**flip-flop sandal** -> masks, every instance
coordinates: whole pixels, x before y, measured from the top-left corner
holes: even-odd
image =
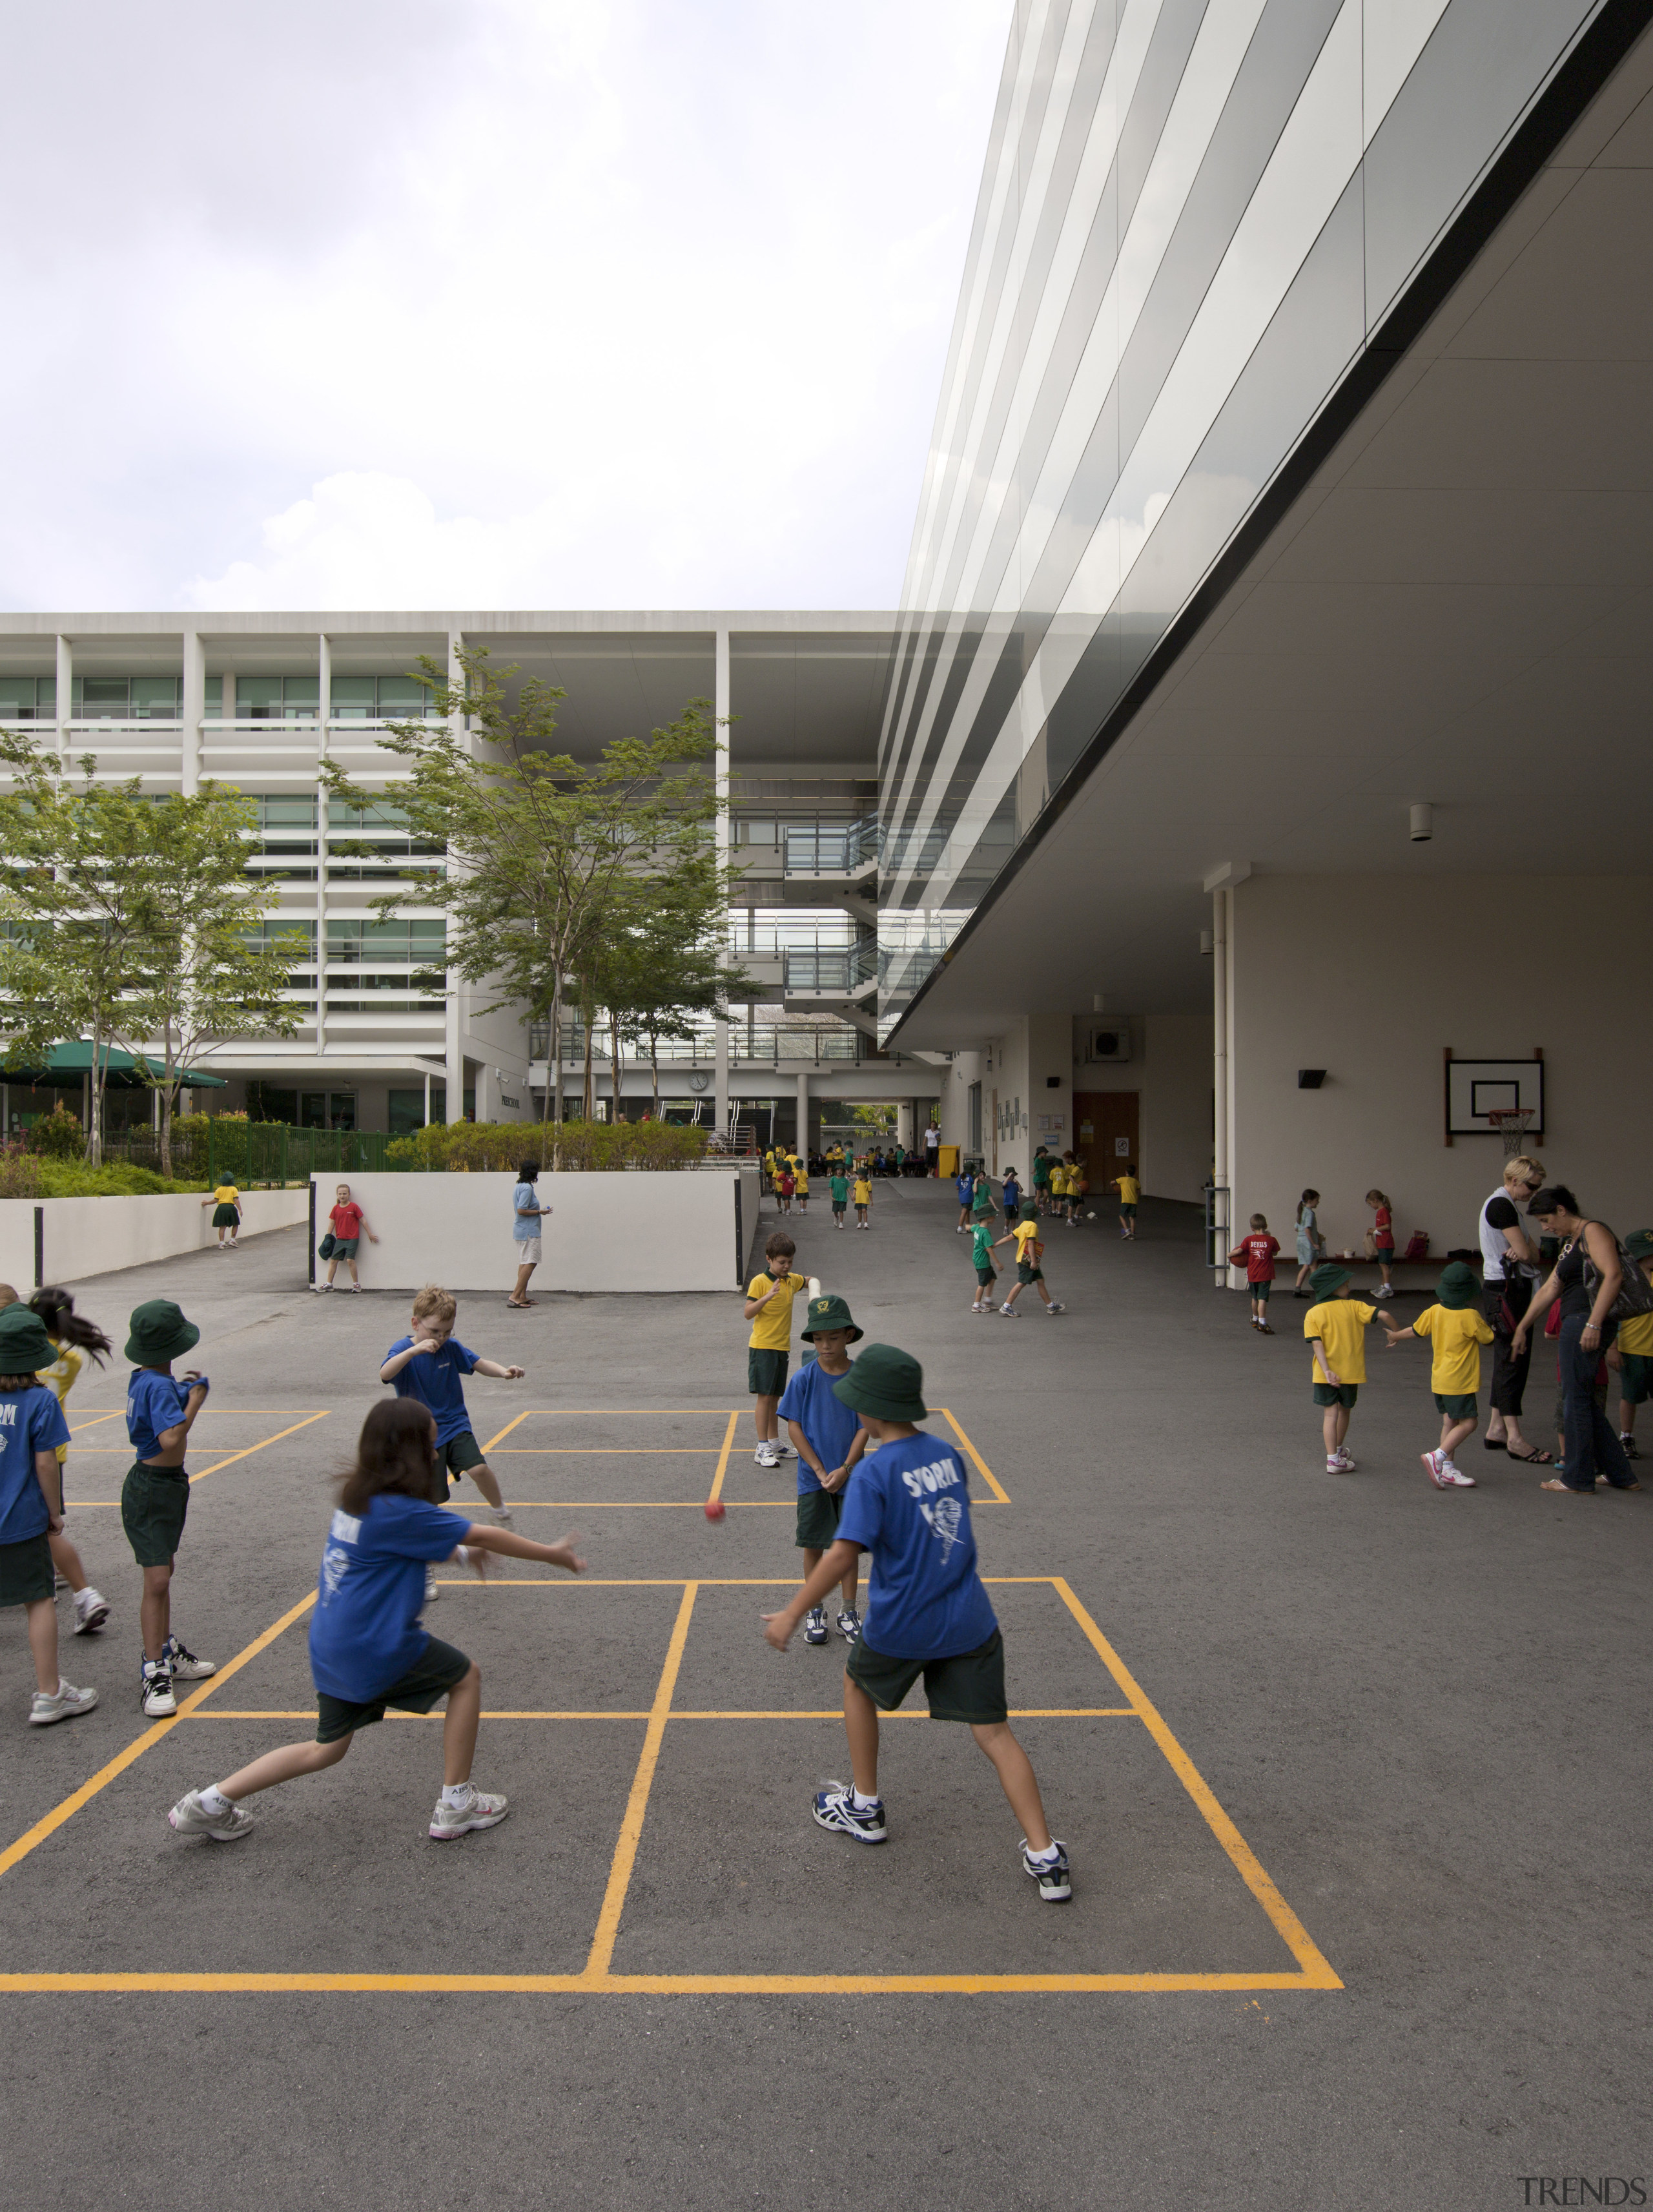
[[[1510,1450],[1508,1455],[1515,1463],[1520,1464],[1546,1466],[1553,1466],[1555,1462],[1553,1455],[1545,1448],[1539,1448],[1530,1453],[1523,1454]]]
[[[1589,1489],[1577,1488],[1559,1479],[1550,1479],[1541,1483],[1539,1486],[1541,1490],[1552,1492],[1562,1492],[1577,1497],[1595,1497],[1594,1486]]]
[[[526,1310],[537,1303],[532,1300],[521,1301],[507,1298],[506,1302],[509,1308]]]

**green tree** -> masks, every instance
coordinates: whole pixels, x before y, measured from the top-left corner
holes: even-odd
[[[617,1058],[622,1041],[646,1045],[652,1067],[652,1113],[660,1113],[659,1051],[662,1041],[692,1037],[706,1017],[723,1014],[729,999],[750,985],[746,973],[726,955],[723,938],[728,903],[728,875],[709,848],[684,854],[672,871],[634,878],[627,901],[606,945],[604,960],[604,1003],[609,1007]]]
[[[679,720],[645,738],[615,740],[591,763],[553,750],[562,690],[528,678],[512,705],[507,687],[515,668],[494,669],[486,647],[462,649],[454,680],[429,657],[414,672],[440,720],[387,725],[380,741],[409,763],[410,780],[396,794],[412,834],[443,844],[449,861],[441,879],[385,895],[374,909],[386,917],[412,902],[445,904],[449,919],[446,958],[449,970],[489,989],[494,1007],[520,1002],[550,1030],[547,1109],[562,1121],[561,1025],[571,982],[578,992],[580,962],[591,967],[607,930],[605,911],[623,899],[628,878],[647,872],[669,875],[687,854],[704,846],[715,802],[714,787],[697,765],[714,751],[715,727],[706,700],[690,700]],[[329,789],[360,816],[376,800],[331,765],[322,771]]]

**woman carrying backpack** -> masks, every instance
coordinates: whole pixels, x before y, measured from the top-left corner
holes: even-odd
[[[1554,1185],[1537,1191],[1526,1209],[1543,1234],[1563,1241],[1557,1263],[1516,1326],[1511,1340],[1511,1354],[1519,1360],[1530,1334],[1553,1304],[1560,1301],[1559,1364],[1564,1393],[1565,1454],[1565,1467],[1539,1486],[1548,1491],[1593,1496],[1598,1472],[1615,1489],[1640,1488],[1613,1425],[1595,1401],[1597,1370],[1626,1312],[1644,1310],[1653,1296],[1635,1262],[1626,1258],[1612,1230],[1580,1214],[1576,1199],[1566,1186]]]

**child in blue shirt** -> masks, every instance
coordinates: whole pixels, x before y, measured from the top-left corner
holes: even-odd
[[[844,1711],[854,1783],[829,1782],[813,1798],[817,1823],[872,1845],[886,1839],[884,1813],[878,1789],[878,1711],[895,1711],[922,1674],[932,1719],[964,1722],[996,1771],[1009,1802],[1025,1830],[1020,1862],[1045,1901],[1065,1901],[1072,1895],[1067,1849],[1050,1836],[1031,1764],[1008,1725],[1002,1638],[977,1571],[964,1464],[956,1449],[915,1425],[926,1418],[920,1363],[890,1346],[866,1346],[833,1393],[854,1411],[872,1442],[849,1480],[836,1541],[786,1608],[765,1618],[765,1638],[779,1651],[863,1549],[870,1553],[873,1574],[861,1638],[851,1649],[846,1669]]]
[[[143,1646],[139,1692],[143,1711],[153,1718],[176,1714],[175,1680],[210,1677],[216,1663],[195,1656],[171,1630],[170,1585],[188,1509],[190,1483],[184,1465],[190,1431],[210,1392],[208,1377],[191,1369],[179,1381],[172,1375],[172,1363],[198,1345],[200,1333],[173,1301],[152,1300],[132,1310],[125,1355],[136,1366],[129,1383],[126,1424],[136,1458],[124,1481],[120,1502],[123,1527],[143,1577],[139,1620]]]
[[[842,1296],[821,1295],[811,1298],[802,1338],[813,1345],[815,1355],[787,1384],[777,1407],[779,1418],[786,1421],[798,1456],[796,1543],[804,1552],[805,1574],[810,1576],[836,1539],[844,1487],[866,1445],[866,1435],[854,1412],[835,1395],[834,1385],[851,1370],[847,1346],[863,1336]],[[856,1607],[860,1565],[853,1559],[839,1585],[842,1607],[836,1617],[837,1629],[852,1645],[859,1639],[862,1629]],[[805,1620],[805,1642],[824,1645],[829,1634],[825,1607],[817,1604]]]
[[[1007,1169],[1001,1189],[1001,1204],[1007,1226],[1013,1227],[1020,1217],[1022,1193],[1014,1166]]]
[[[400,1397],[374,1407],[363,1425],[356,1464],[343,1482],[323,1555],[308,1643],[319,1710],[317,1737],[269,1752],[217,1784],[188,1791],[167,1815],[173,1830],[219,1841],[240,1839],[256,1825],[240,1801],[274,1784],[334,1765],[347,1754],[356,1729],[383,1720],[386,1708],[425,1714],[447,1698],[443,1738],[444,1786],[428,1828],[433,1840],[450,1840],[501,1822],[509,1808],[505,1796],[477,1790],[470,1780],[481,1708],[481,1671],[465,1654],[429,1635],[418,1621],[428,1564],[456,1557],[484,1575],[483,1554],[490,1552],[582,1571],[585,1565],[568,1542],[545,1546],[500,1528],[469,1524],[428,1501],[435,1465],[435,1419],[420,1402]]]
[[[37,1381],[38,1371],[52,1364],[57,1355],[43,1323],[27,1307],[17,1303],[0,1312],[0,1608],[23,1606],[37,1684],[29,1714],[31,1725],[47,1725],[91,1710],[98,1703],[96,1690],[72,1686],[59,1675],[53,1565],[49,1537],[63,1528],[60,1467],[56,1447],[68,1443],[70,1433],[56,1395]]]
[[[522,1379],[526,1370],[483,1359],[452,1336],[458,1307],[451,1293],[428,1284],[416,1295],[411,1315],[411,1333],[393,1344],[380,1367],[380,1381],[393,1386],[398,1397],[414,1399],[433,1414],[436,1425],[436,1459],[429,1499],[436,1505],[446,1504],[450,1480],[454,1486],[468,1473],[490,1507],[497,1526],[509,1527],[512,1521],[498,1482],[477,1443],[464,1396],[462,1377],[475,1371],[498,1379]],[[438,1595],[434,1573],[428,1578],[427,1601],[435,1602]]]
[[[975,1180],[973,1171],[964,1168],[956,1179],[956,1188],[960,1207],[959,1218],[956,1228],[956,1233],[962,1233],[969,1227],[970,1212],[975,1193]]]

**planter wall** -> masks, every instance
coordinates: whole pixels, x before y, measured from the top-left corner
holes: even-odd
[[[40,1285],[72,1282],[197,1251],[216,1242],[210,1206],[203,1207],[198,1194],[137,1195],[0,1200],[0,1277],[24,1296]],[[302,1189],[246,1192],[241,1199],[243,1237],[302,1223],[307,1218],[308,1194]]]

